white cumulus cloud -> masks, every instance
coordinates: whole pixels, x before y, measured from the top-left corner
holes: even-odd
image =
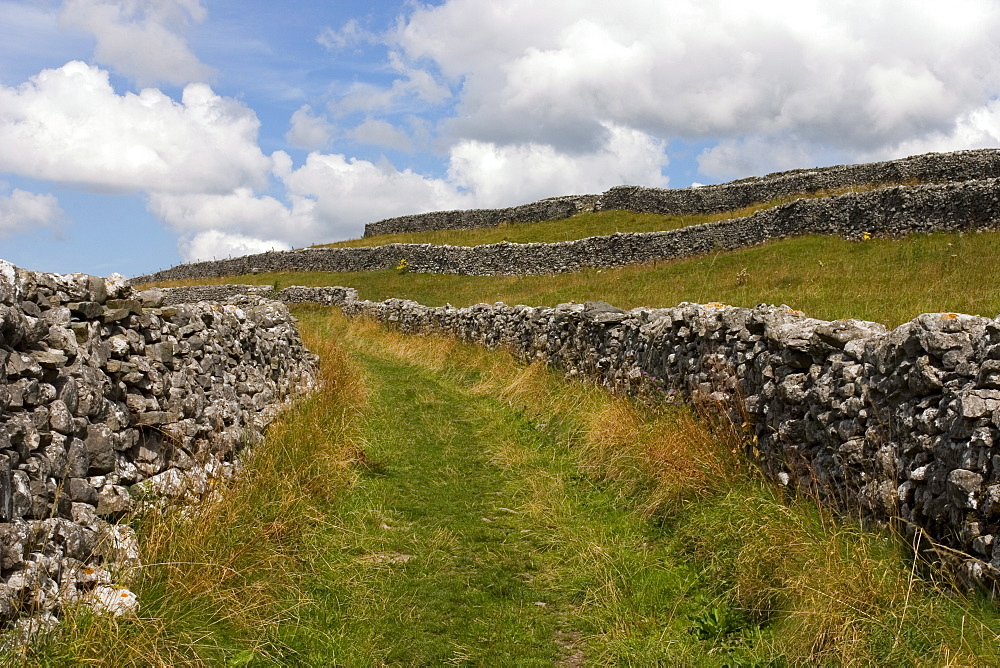
[[[65,0],[60,17],[65,25],[81,29],[92,34],[96,38],[95,60],[109,66],[142,86],[163,82],[178,84],[206,80],[212,76],[212,69],[200,62],[178,32],[192,23],[201,23],[207,15],[199,0]]]
[[[108,72],[81,62],[71,62],[58,69],[44,70],[20,87],[0,87],[0,170],[94,189],[178,192],[226,192],[243,185],[265,187],[272,164],[256,144],[259,122],[254,112],[235,100],[218,96],[205,83],[185,86],[180,104],[157,89],[147,88],[138,93],[117,94],[109,83]]]
[[[7,238],[22,233],[30,232],[41,227],[52,227],[64,216],[56,198],[49,194],[41,194],[29,192],[15,188],[8,194],[0,193],[0,239]]]
[[[1000,5],[987,0],[959,0],[954,3],[902,0],[849,0],[833,3],[822,0],[640,0],[613,4],[598,0],[568,0],[556,4],[519,0],[449,0],[435,5],[419,5],[397,28],[392,38],[405,59],[458,87],[458,110],[444,126],[454,141],[471,140],[506,145],[549,145],[566,154],[591,152],[607,145],[608,124],[634,129],[660,139],[724,143],[720,151],[746,166],[782,167],[790,154],[813,160],[834,154],[852,159],[885,151],[917,138],[947,137],[960,119],[972,117],[1000,95],[1000,45],[994,37],[1000,29]]]
[[[216,230],[210,230],[189,236],[182,237],[178,245],[182,257],[187,261],[194,261],[218,259],[271,251],[290,250],[290,246],[284,242],[276,239],[260,239],[236,233],[228,233]]]
[[[763,175],[770,172],[811,167],[850,161],[850,156],[835,152],[824,152],[806,142],[799,141],[793,136],[748,135],[740,138],[723,140],[700,154],[696,159],[700,172],[719,181],[729,180],[748,175]]]
[[[430,178],[409,170],[399,170],[385,161],[379,164],[364,160],[349,158],[340,154],[323,154],[315,152],[309,155],[304,165],[294,170],[288,165],[280,175],[291,196],[314,201],[316,226],[322,231],[315,242],[360,235],[364,223],[398,215],[427,211],[456,208],[466,201],[453,185],[442,179]]]
[[[502,145],[469,140],[461,142],[451,150],[449,176],[453,183],[467,190],[478,206],[505,206],[557,195],[601,192],[615,185],[638,183],[650,186],[666,187],[668,182],[662,171],[667,164],[664,142],[639,131],[619,126],[607,125],[607,142],[593,152],[582,154],[567,154],[545,144]]]
[[[1000,148],[1000,100],[995,99],[990,101],[984,106],[973,110],[957,118],[952,126],[944,130],[905,140],[896,145],[862,156],[865,161],[897,158],[931,152],[943,152],[968,149],[985,148]]]
[[[314,115],[311,105],[303,105],[291,117],[289,130],[285,136],[286,141],[296,147],[308,149],[321,149],[329,143],[333,135],[334,127],[322,117]]]
[[[149,210],[174,230],[183,234],[217,231],[247,235],[258,238],[282,239],[283,243],[302,245],[313,242],[322,231],[316,224],[314,213],[315,204],[310,198],[292,197],[293,203],[289,206],[272,196],[256,194],[251,188],[238,188],[232,192],[220,195],[199,193],[180,194],[150,193],[148,205]]]

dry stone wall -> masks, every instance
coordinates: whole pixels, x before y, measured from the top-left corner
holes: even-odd
[[[795,170],[738,180],[724,184],[682,189],[664,189],[635,186],[618,186],[604,193],[601,199],[601,209],[623,209],[637,212],[673,215],[730,211],[792,195],[861,186],[869,187],[913,183],[929,184],[970,181],[1000,177],[1000,150],[984,149],[940,154],[934,153],[881,162]]]
[[[602,302],[541,307],[478,304],[467,308],[429,307],[408,300],[363,301],[352,288],[330,288],[287,288],[283,295],[340,307],[350,316],[367,316],[411,334],[442,333],[494,348],[506,348],[525,361],[541,360],[566,371],[569,376],[592,379],[615,391],[634,394],[653,402],[669,400],[677,394],[700,401],[707,400],[752,425],[756,455],[763,469],[777,481],[834,505],[879,521],[899,521],[908,532],[923,531],[935,541],[957,552],[959,565],[969,581],[997,585],[1000,574],[1000,320],[952,313],[924,314],[891,331],[877,323],[854,320],[821,321],[784,306],[735,307],[718,304],[684,304],[671,308],[622,310]]]
[[[566,242],[521,244],[503,243],[469,247],[403,244],[358,248],[316,248],[252,255],[219,261],[188,264],[130,280],[134,283],[290,271],[356,272],[393,268],[406,258],[410,272],[474,275],[540,275],[576,271],[586,267],[606,268],[653,261],[683,258],[721,250],[732,250],[760,244],[770,240],[812,234],[834,235],[859,240],[866,232],[875,236],[898,236],[919,232],[997,229],[1000,224],[1000,178],[950,184],[888,188],[861,193],[851,193],[820,199],[802,199],[745,217],[661,232],[616,234]]]
[[[471,229],[496,227],[503,223],[515,222],[522,223],[561,219],[570,217],[579,213],[593,211],[599,206],[600,195],[577,195],[551,198],[520,206],[498,209],[454,210],[402,216],[367,224],[365,228],[364,236],[369,237],[378,235],[439,230]]]
[[[143,292],[147,294],[155,292],[165,305],[184,304],[192,302],[211,302],[227,300],[236,303],[248,299],[252,300],[262,298],[278,300],[287,304],[306,303],[341,306],[349,301],[357,300],[357,291],[351,288],[335,287],[313,287],[293,286],[276,292],[271,286],[262,286],[241,284],[191,286],[161,289],[154,288]]]
[[[435,212],[394,218],[366,225],[365,236],[444,229],[467,229],[495,227],[504,222],[531,222],[569,217],[582,211],[619,209],[637,212],[673,215],[714,213],[735,210],[755,204],[793,195],[858,186],[882,186],[907,183],[945,183],[1000,177],[1000,150],[984,149],[940,154],[934,153],[881,162],[794,170],[743,179],[723,184],[681,189],[648,188],[639,186],[618,186],[600,195],[557,198],[506,209]]]
[[[114,588],[106,562],[135,559],[135,547],[127,527],[113,524],[142,496],[199,496],[234,467],[234,453],[257,437],[283,404],[314,386],[316,357],[304,348],[293,319],[284,304],[249,295],[235,303],[192,303],[164,307],[162,291],[135,293],[120,276],[109,280],[78,274],[62,276],[29,272],[0,261],[0,627],[26,615],[44,616],[70,602],[128,598],[129,592]]]

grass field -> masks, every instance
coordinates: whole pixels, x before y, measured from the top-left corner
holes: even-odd
[[[392,270],[351,273],[288,273],[227,277],[203,282],[269,284],[282,288],[291,285],[343,285],[357,288],[362,298],[380,300],[390,297],[409,298],[428,305],[465,305],[503,301],[510,304],[551,305],[572,301],[603,300],[623,308],[672,306],[684,301],[725,303],[742,306],[783,303],[822,319],[857,318],[895,326],[923,312],[962,312],[992,317],[1000,313],[1000,293],[994,288],[1000,281],[1000,232],[915,235],[902,239],[874,239],[862,242],[815,236],[773,242],[751,248],[676,261],[550,276],[479,277],[396,272]]]

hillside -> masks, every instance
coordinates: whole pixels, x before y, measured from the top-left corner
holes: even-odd
[[[403,272],[393,269],[364,272],[276,272],[191,281],[165,282],[161,285],[239,283],[285,287],[292,285],[339,285],[357,288],[362,298],[376,301],[392,297],[411,299],[424,304],[461,306],[499,301],[511,304],[552,305],[572,301],[603,300],[623,308],[672,306],[685,301],[704,303],[716,301],[749,307],[759,303],[786,304],[823,319],[856,318],[895,326],[921,313],[947,311],[993,316],[1000,313],[1000,296],[994,288],[1000,278],[999,233],[990,231],[973,234],[914,235],[900,240],[878,239],[852,241],[816,236],[774,242],[744,250],[720,252],[696,258],[603,270],[595,269],[553,276],[513,276],[487,277]]]

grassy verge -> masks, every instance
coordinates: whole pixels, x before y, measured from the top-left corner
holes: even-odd
[[[497,227],[469,230],[438,230],[373,236],[325,244],[319,247],[359,247],[384,245],[394,243],[422,243],[470,246],[506,241],[520,243],[569,241],[594,236],[610,235],[619,232],[649,232],[669,230],[715,221],[747,216],[758,211],[778,206],[801,198],[808,199],[825,197],[852,192],[864,192],[891,185],[916,185],[916,180],[907,183],[852,186],[784,196],[735,210],[711,214],[665,215],[636,213],[623,210],[612,210],[579,214],[566,219],[528,223],[504,223]]]
[[[389,270],[353,273],[282,273],[212,279],[206,283],[240,282],[278,285],[340,285],[357,287],[363,299],[381,300],[390,297],[410,298],[428,305],[453,304],[457,306],[496,301],[542,305],[601,299],[625,308],[672,306],[683,301],[718,302],[747,306],[784,303],[822,319],[859,318],[895,326],[923,312],[962,312],[992,317],[1000,313],[1000,293],[993,287],[1000,282],[1000,233],[914,235],[900,240],[876,239],[861,243],[829,237],[810,236],[769,243],[761,246],[684,260],[551,276],[517,277],[481,277],[406,273]]]

